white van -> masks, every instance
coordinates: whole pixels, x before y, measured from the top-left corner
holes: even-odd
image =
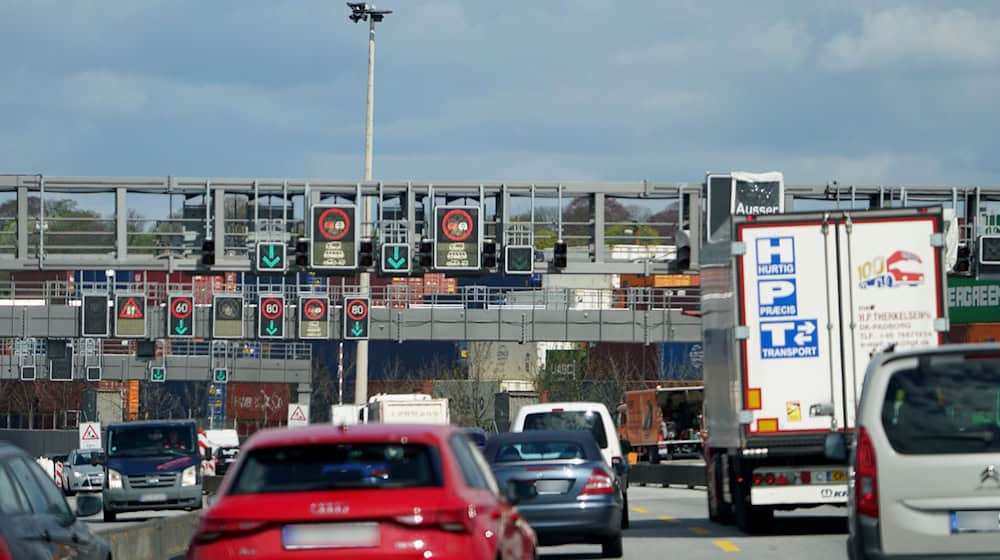
[[[587,430],[592,433],[605,460],[621,478],[624,501],[622,519],[622,528],[629,527],[627,490],[628,484],[628,464],[619,441],[612,416],[604,404],[595,402],[568,402],[564,403],[548,403],[525,405],[520,408],[511,428],[511,432],[521,432],[531,430]]]

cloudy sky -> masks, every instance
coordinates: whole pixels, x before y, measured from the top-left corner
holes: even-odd
[[[782,170],[788,182],[1000,183],[1000,3],[990,0],[957,2],[840,0],[836,2],[768,1],[534,1],[385,0],[379,6],[396,12],[378,27],[374,171],[376,179],[449,180],[613,180],[701,181],[705,171]],[[0,173],[42,173],[50,175],[141,175],[361,178],[367,29],[347,21],[348,8],[338,0],[0,0]]]

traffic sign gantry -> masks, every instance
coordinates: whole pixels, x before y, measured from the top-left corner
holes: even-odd
[[[469,206],[444,206],[435,208],[435,237],[434,268],[442,270],[479,270],[481,266],[482,243],[480,221],[480,208]]]
[[[504,266],[504,270],[506,274],[531,274],[533,271],[534,255],[534,247],[521,245],[519,246],[512,245],[505,247]]]
[[[218,384],[227,384],[229,379],[229,373],[227,368],[215,368],[213,371],[213,377],[212,382]]]
[[[82,336],[87,337],[107,337],[110,333],[109,329],[108,308],[109,298],[107,294],[84,294],[82,297]]]
[[[282,243],[259,243],[256,248],[256,270],[262,272],[284,272],[287,268],[287,262],[286,245]]]
[[[168,295],[167,334],[168,338],[193,338],[195,335],[194,306],[193,295]]]
[[[277,339],[284,338],[284,309],[285,309],[283,296],[261,296],[259,301],[258,310],[258,337],[264,339]]]
[[[213,337],[223,339],[241,339],[245,336],[243,319],[244,315],[243,308],[244,304],[243,295],[216,295],[213,299]]]
[[[160,383],[166,381],[166,369],[163,367],[152,367],[150,370],[150,382],[156,382]]]
[[[115,294],[115,336],[123,338],[143,338],[147,336],[146,323],[146,299],[144,295]]]
[[[328,300],[324,297],[311,297],[300,297],[298,309],[299,337],[303,339],[325,339],[329,338],[329,309]]]
[[[316,205],[311,208],[312,242],[309,255],[310,259],[309,265],[312,269],[327,270],[354,270],[357,266],[357,229],[355,225],[355,214],[356,210],[354,206]]]
[[[390,244],[383,244],[381,247],[381,269],[384,274],[408,274],[411,270],[410,248],[408,244],[395,243]]]
[[[347,297],[344,301],[344,339],[361,340],[367,340],[369,336],[370,319],[369,314],[370,309],[368,297]]]

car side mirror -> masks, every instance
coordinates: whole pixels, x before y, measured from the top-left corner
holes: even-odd
[[[831,432],[826,435],[824,442],[824,454],[827,459],[835,461],[846,461],[848,457],[846,439],[843,433],[839,432]]]
[[[79,494],[76,501],[76,515],[79,517],[89,517],[97,514],[101,512],[103,508],[103,503],[101,494],[88,494]]]
[[[622,453],[626,455],[632,451],[630,443],[627,439],[620,439],[620,445]]]

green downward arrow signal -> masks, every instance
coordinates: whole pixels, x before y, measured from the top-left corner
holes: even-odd
[[[184,335],[188,331],[188,327],[184,323],[184,319],[180,319],[175,327],[176,334]]]
[[[519,270],[525,270],[528,264],[527,259],[522,255],[517,255],[512,258],[512,265],[514,269]]]
[[[269,323],[268,327],[265,330],[267,334],[272,336],[276,334],[278,332],[278,328],[275,326],[275,322],[272,318]]]
[[[263,264],[268,268],[277,268],[281,261],[281,257],[275,254],[275,245],[268,245],[268,254],[261,259]]]
[[[364,332],[363,328],[360,321],[354,321],[354,325],[352,328],[351,333],[356,337],[360,337]]]
[[[393,249],[393,256],[387,259],[387,264],[393,269],[397,270],[402,268],[406,263],[406,257],[400,257],[400,247],[396,245]]]

